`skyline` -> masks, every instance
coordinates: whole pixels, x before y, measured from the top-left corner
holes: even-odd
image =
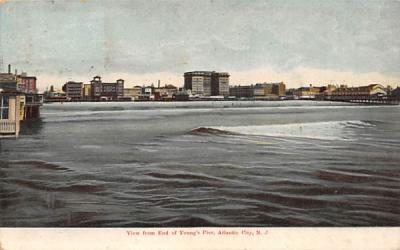
[[[100,75],[106,80],[126,79],[127,84],[138,85],[156,83],[158,79],[163,83],[183,86],[183,71],[208,70],[225,71],[231,74],[230,85],[283,81],[289,87],[299,87],[305,84],[347,84],[355,86],[372,83],[389,84],[396,88],[400,83],[400,49],[398,28],[400,20],[396,14],[400,9],[400,1],[285,1],[210,1],[198,3],[193,1],[118,1],[117,5],[109,1],[22,1],[0,1],[0,56],[3,61],[3,72],[9,63],[19,70],[38,77],[38,88],[43,91],[49,85],[60,86],[68,80],[89,81],[94,75]]]

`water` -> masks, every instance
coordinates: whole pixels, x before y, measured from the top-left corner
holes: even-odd
[[[308,101],[283,101],[278,102],[195,102],[173,103],[88,103],[50,104],[42,107],[42,121],[25,125],[19,139],[1,139],[0,158],[0,227],[76,227],[105,227],[246,226],[400,226],[400,106],[379,107]]]

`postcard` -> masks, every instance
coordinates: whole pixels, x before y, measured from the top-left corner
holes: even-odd
[[[0,0],[0,250],[57,249],[400,249],[400,87],[399,1],[235,0],[117,0]]]

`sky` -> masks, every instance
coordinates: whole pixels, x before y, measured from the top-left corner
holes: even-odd
[[[68,80],[88,82],[96,75],[100,75],[107,82],[121,78],[126,80],[125,87],[155,83],[183,85],[183,73],[187,71],[204,70],[230,72],[230,85],[243,85],[261,82],[285,82],[288,87],[329,84],[346,84],[352,86],[378,83],[400,87],[400,1],[302,0],[271,1],[245,0],[142,0],[56,0],[50,1],[0,0],[0,61],[4,72],[11,63],[13,72],[15,68],[37,76],[39,89],[43,90],[50,85],[60,86]]]

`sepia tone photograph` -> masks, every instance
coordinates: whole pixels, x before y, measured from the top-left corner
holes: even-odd
[[[325,0],[207,0],[203,1],[185,0],[0,0],[0,249],[7,249],[1,239],[1,229],[120,229],[130,238],[138,232],[142,236],[179,234],[183,237],[194,236],[252,237],[266,235],[275,228],[299,229],[389,228],[397,230],[400,225],[400,45],[400,2],[393,0]],[[398,234],[395,243],[400,248]]]

